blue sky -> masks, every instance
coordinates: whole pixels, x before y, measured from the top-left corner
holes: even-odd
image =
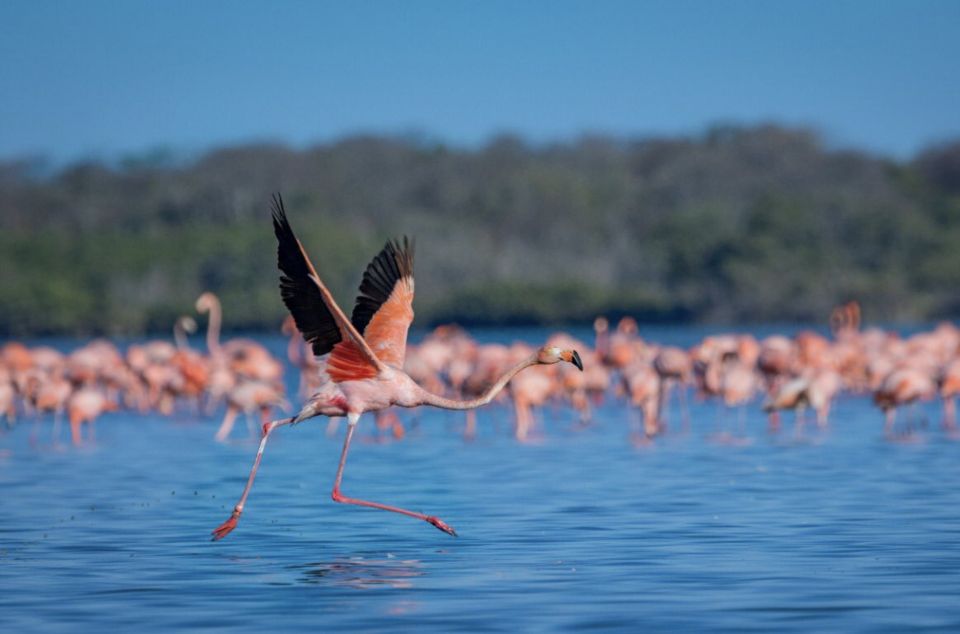
[[[110,158],[160,147],[191,153],[220,144],[270,139],[301,146],[358,132],[420,133],[456,144],[479,144],[493,134],[510,130],[537,142],[571,138],[588,131],[634,135],[695,134],[715,122],[775,121],[818,128],[831,144],[867,149],[903,158],[932,142],[960,135],[960,1],[585,2],[216,2],[139,2],[6,0],[0,4],[0,158],[39,153],[58,161],[93,157]]]

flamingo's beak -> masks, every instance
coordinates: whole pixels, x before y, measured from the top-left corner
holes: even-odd
[[[577,351],[573,350],[571,357],[571,363],[577,367],[582,373],[583,367],[582,361]]]

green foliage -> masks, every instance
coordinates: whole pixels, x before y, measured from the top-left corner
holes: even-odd
[[[588,320],[598,313],[631,314],[647,320],[684,319],[719,321],[803,320],[822,323],[835,304],[858,298],[870,320],[944,319],[960,311],[960,143],[938,145],[903,164],[859,153],[824,149],[814,133],[771,126],[744,128],[724,126],[696,138],[628,140],[589,136],[564,145],[532,146],[513,136],[500,137],[473,151],[403,139],[365,136],[298,151],[271,144],[220,149],[184,165],[162,149],[123,159],[117,166],[83,162],[45,178],[34,160],[0,164],[0,335],[135,333],[168,330],[177,315],[191,312],[194,299],[206,289],[221,295],[228,328],[274,328],[285,313],[276,289],[275,246],[267,208],[271,192],[282,191],[294,226],[330,287],[349,311],[363,267],[389,237],[405,234],[417,237],[418,323],[551,323]]]

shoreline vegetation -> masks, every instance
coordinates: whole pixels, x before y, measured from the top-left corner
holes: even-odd
[[[217,149],[182,165],[161,151],[108,164],[86,161],[45,175],[34,160],[0,161],[0,337],[52,335],[133,335],[169,331],[178,315],[192,313],[194,301],[203,291],[215,291],[223,301],[225,325],[234,330],[277,330],[286,312],[280,300],[268,201],[272,192],[283,193],[291,221],[341,305],[352,306],[361,270],[389,238],[405,234],[417,239],[417,326],[456,321],[466,326],[586,323],[598,314],[634,316],[643,322],[757,323],[766,321],[826,323],[833,306],[857,299],[868,322],[932,321],[960,316],[960,141],[938,144],[903,162],[857,150],[830,148],[811,130],[765,125],[746,127],[717,126],[697,136],[633,138],[591,136],[556,144],[531,144],[515,136],[500,136],[473,150],[405,137],[357,136],[300,150],[271,143]]]

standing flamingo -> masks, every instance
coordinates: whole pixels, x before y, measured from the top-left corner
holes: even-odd
[[[659,385],[660,392],[657,401],[658,408],[657,415],[657,420],[663,423],[665,410],[669,401],[670,390],[675,382],[679,386],[681,412],[684,422],[684,427],[688,427],[689,415],[686,405],[686,390],[685,383],[689,382],[694,368],[690,357],[687,352],[677,347],[668,346],[659,350],[652,365],[660,378]]]
[[[7,426],[11,426],[15,420],[16,416],[16,404],[15,400],[16,394],[15,388],[11,382],[0,377],[0,417],[5,417]]]
[[[105,396],[101,390],[91,387],[83,387],[74,392],[70,398],[67,405],[73,445],[81,445],[81,424],[85,422],[91,425],[103,413],[109,411],[117,411],[118,405]]]
[[[238,414],[244,413],[249,423],[249,417],[255,412],[259,411],[262,419],[261,424],[268,423],[270,410],[275,407],[289,411],[289,407],[281,392],[272,385],[258,381],[243,381],[229,391],[226,395],[227,409],[223,420],[215,436],[216,440],[223,442],[229,437]],[[250,434],[254,435],[254,428],[250,426]]]
[[[323,283],[287,220],[282,200],[278,194],[273,200],[273,224],[278,243],[278,264],[282,274],[280,280],[281,296],[302,334],[320,360],[323,383],[295,417],[266,422],[257,453],[244,490],[229,519],[213,531],[213,540],[222,539],[235,528],[252,485],[270,434],[279,426],[295,423],[320,415],[348,417],[348,425],[332,491],[333,501],[391,511],[422,520],[451,535],[457,533],[439,518],[385,504],[346,497],[341,492],[341,483],[350,443],[361,415],[395,406],[410,408],[425,405],[457,410],[477,408],[490,402],[518,372],[535,365],[569,362],[583,368],[577,351],[545,346],[512,367],[481,396],[471,400],[454,400],[428,392],[413,381],[403,370],[407,333],[413,318],[412,304],[414,293],[413,246],[405,237],[402,243],[390,240],[366,268],[351,319],[347,318]]]
[[[955,398],[960,392],[960,359],[954,359],[943,368],[938,381],[940,395],[943,401],[944,414],[943,425],[945,429],[952,432],[956,431],[957,426],[956,421],[956,409]]]
[[[885,424],[884,428],[885,438],[894,439],[894,429],[897,407],[904,404],[910,404],[922,399],[930,399],[936,394],[937,388],[935,380],[926,373],[916,368],[906,366],[893,371],[883,380],[880,386],[874,393],[873,397],[874,401],[885,413]]]

